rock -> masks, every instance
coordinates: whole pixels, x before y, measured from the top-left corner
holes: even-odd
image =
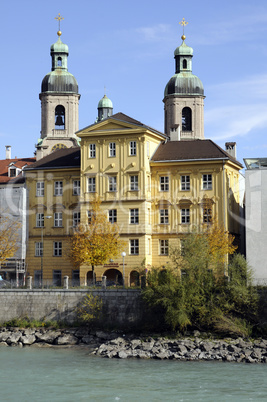
[[[10,331],[3,331],[5,332],[1,332],[0,335],[0,342],[4,341],[4,342],[10,337],[11,333]]]
[[[142,343],[140,339],[135,339],[131,341],[131,345],[132,349],[136,349],[134,348],[140,347],[141,343]]]
[[[60,335],[61,337],[61,333],[60,331],[56,331],[48,330],[48,331],[43,333],[41,332],[36,332],[35,336],[36,334],[37,341],[39,341],[52,344],[56,342],[55,341]]]
[[[184,345],[180,344],[182,345],[178,345],[177,349],[178,353],[179,351],[181,355],[185,355],[183,354],[187,353],[188,350]]]
[[[82,340],[83,343],[88,344],[95,342],[95,337],[91,335],[85,335],[87,336],[83,336],[81,340]],[[75,336],[77,336],[76,333]]]
[[[72,334],[63,334],[56,339],[56,344],[59,345],[74,345],[78,343],[78,338]]]
[[[0,346],[8,346],[8,344],[7,343],[2,341],[1,343],[0,341]]]
[[[212,342],[204,342],[200,345],[200,349],[203,351],[209,352],[209,351],[213,349],[214,345]]]
[[[124,359],[128,357],[128,354],[123,350],[118,352],[118,356],[120,359]]]
[[[23,335],[20,337],[20,341],[25,345],[29,345],[33,344],[36,340],[36,336],[34,334],[31,334],[27,335]]]
[[[17,344],[20,339],[22,335],[23,334],[19,331],[17,332],[12,332],[7,340],[7,343],[10,344]]]

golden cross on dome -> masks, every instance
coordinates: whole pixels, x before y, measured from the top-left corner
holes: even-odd
[[[57,34],[58,34],[59,37],[61,35],[60,26],[60,21],[64,19],[60,14],[60,12],[57,17],[54,18],[58,21],[59,26],[59,30]]]
[[[183,34],[182,38],[183,40],[183,36],[185,40],[184,29],[184,28],[187,24],[188,26],[188,22],[185,21],[185,18],[183,18],[181,22],[178,23],[183,27]]]

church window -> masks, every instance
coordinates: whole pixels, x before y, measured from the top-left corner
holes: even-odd
[[[116,144],[115,142],[111,142],[110,144],[109,142],[109,156],[111,157],[115,157],[116,155]]]
[[[203,210],[203,223],[208,223],[212,222],[212,209],[208,207],[204,207]]]
[[[190,189],[190,176],[188,175],[181,175],[181,191],[189,191]]]
[[[58,105],[55,109],[55,128],[58,129],[65,129],[65,110],[64,106],[60,105]]]
[[[182,111],[182,130],[185,131],[192,131],[192,112],[191,108],[187,107],[184,107]]]
[[[54,215],[54,227],[62,227],[62,212],[55,212]]]
[[[160,191],[169,191],[169,177],[167,176],[161,176],[160,179]]]
[[[62,66],[62,58],[60,57],[58,57],[57,61],[57,65],[60,66]]]
[[[80,195],[80,180],[74,180],[73,183],[73,195]]]
[[[44,196],[44,183],[43,181],[41,182],[37,182],[36,185],[36,195],[37,197],[42,196]]]
[[[183,69],[187,69],[187,61],[185,58],[183,61]]]
[[[89,177],[88,180],[88,192],[92,192],[91,193],[96,191],[96,181],[95,177]]]
[[[169,224],[169,210],[167,209],[161,209],[159,210],[160,216],[160,224]]]
[[[62,196],[63,194],[63,182],[61,181],[55,181],[54,186],[54,195],[57,196]]]
[[[89,158],[95,158],[96,156],[96,145],[94,144],[90,144],[89,147]]]
[[[130,190],[133,191],[137,191],[139,190],[138,183],[138,175],[132,175],[134,176],[130,176]]]
[[[132,156],[136,155],[136,141],[130,141],[130,156]]]
[[[205,190],[212,190],[212,174],[203,174],[202,177],[202,189]]]
[[[189,224],[190,222],[190,209],[188,208],[182,208],[181,211],[181,223],[184,224]]]
[[[167,240],[159,240],[159,254],[162,255],[168,255],[169,251],[169,241]]]

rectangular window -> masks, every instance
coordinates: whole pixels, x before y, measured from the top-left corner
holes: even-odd
[[[62,227],[62,212],[55,212],[54,215],[54,227]]]
[[[72,270],[72,286],[80,286],[80,271],[78,270]]]
[[[190,209],[188,208],[185,208],[181,209],[181,223],[184,224],[189,224],[190,222]]]
[[[89,147],[89,158],[95,158],[96,156],[96,145],[94,144],[90,144]]]
[[[169,245],[168,240],[159,240],[159,249],[160,255],[168,255],[169,249]]]
[[[113,210],[109,210],[108,215],[109,213],[109,222],[112,223],[116,223],[117,221],[117,210],[115,209],[111,209]]]
[[[88,180],[88,192],[95,192],[96,190],[96,178],[94,177],[89,177]]]
[[[62,271],[60,270],[53,270],[53,286],[61,286],[62,282]]]
[[[181,191],[189,191],[190,189],[190,176],[188,175],[182,175],[181,178]]]
[[[138,175],[132,175],[134,176],[130,176],[130,190],[133,191],[137,191],[139,190],[138,185]]]
[[[130,156],[132,156],[136,155],[136,141],[130,141]]]
[[[42,213],[37,213],[36,216],[36,227],[44,227],[44,214]]]
[[[168,209],[160,209],[160,224],[168,224],[169,222],[169,213]]]
[[[169,177],[167,176],[161,176],[160,179],[160,191],[169,191]]]
[[[80,180],[74,180],[73,183],[73,195],[80,195]]]
[[[212,209],[208,207],[204,207],[203,210],[203,223],[210,223],[212,220]]]
[[[139,239],[131,239],[130,242],[130,255],[138,255],[139,253]]]
[[[203,174],[202,177],[202,189],[205,190],[212,190],[212,174]]]
[[[54,186],[54,195],[57,196],[62,196],[63,194],[63,182],[61,181],[55,181]]]
[[[36,185],[36,195],[37,197],[42,196],[44,196],[44,182],[37,182]]]
[[[77,227],[80,223],[80,212],[73,212],[73,227]]]
[[[53,244],[53,256],[59,257],[57,256],[62,256],[62,242],[60,241],[55,241]]]
[[[41,242],[35,242],[35,256],[37,257],[41,257],[43,254],[43,243]]]
[[[110,192],[114,192],[117,191],[117,177],[115,176],[109,176],[109,190]]]
[[[130,209],[130,224],[138,224],[139,222],[139,209]]]
[[[116,144],[115,142],[111,142],[110,144],[109,142],[109,156],[111,157],[115,157],[116,155]]]

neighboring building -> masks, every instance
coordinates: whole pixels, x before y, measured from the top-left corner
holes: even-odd
[[[41,136],[36,146],[36,156],[37,160],[60,148],[67,148],[78,145],[78,139],[75,134],[79,127],[79,102],[80,96],[78,92],[78,85],[74,76],[68,72],[67,63],[67,58],[69,53],[68,46],[62,43],[60,36],[62,31],[58,31],[58,39],[56,43],[51,45],[50,52],[52,60],[52,65],[51,72],[46,75],[42,81],[41,90],[39,97],[41,101]]]
[[[253,270],[254,284],[267,286],[267,262],[266,255],[267,233],[267,158],[248,158],[244,160],[246,166],[245,177],[245,189],[246,193],[245,198],[245,207],[246,245],[246,255],[247,261]]]
[[[35,158],[11,158],[11,147],[6,145],[6,159],[0,161],[0,215],[4,215],[13,220],[20,223],[20,227],[18,230],[18,242],[20,246],[14,256],[10,258],[4,263],[0,264],[0,273],[3,278],[9,280],[24,281],[24,277],[26,270],[25,262],[26,254],[26,249],[28,237],[27,216],[28,194],[25,183],[23,172],[25,168],[35,162]]]
[[[26,182],[29,193],[29,236],[27,252],[27,274],[33,277],[35,286],[38,286],[41,282],[41,273],[43,270],[43,275],[44,283],[57,285],[61,286],[63,278],[66,274],[75,283],[79,282],[79,273],[71,264],[68,258],[68,237],[72,232],[73,228],[79,224],[80,220],[80,209],[79,205],[80,185],[80,151],[79,147],[57,150],[38,161],[29,167],[25,172]]]

